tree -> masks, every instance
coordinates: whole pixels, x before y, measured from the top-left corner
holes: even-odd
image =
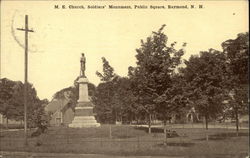
[[[114,78],[112,82],[113,84],[114,95],[112,98],[113,109],[114,109],[116,117],[117,119],[119,115],[120,116],[119,119],[121,122],[127,122],[131,123],[136,113],[135,104],[135,98],[133,95],[131,88],[131,83],[128,77],[120,77],[118,76]]]
[[[0,112],[8,119],[23,120],[24,116],[24,98],[23,94],[24,90],[24,85],[22,82],[18,81],[12,81],[5,78],[1,79],[0,86]],[[43,103],[44,105],[45,101],[41,101],[38,97],[35,89],[32,84],[28,83],[27,94],[28,92],[27,99],[27,104],[28,102],[27,111],[27,116],[28,126],[31,127],[39,127],[41,122],[42,122],[40,118],[41,118],[45,115],[44,110]],[[41,111],[38,114],[37,111]]]
[[[15,119],[15,116],[17,112],[18,114],[16,107],[12,104],[13,100],[13,98],[12,100],[15,91],[15,87],[17,83],[6,78],[4,78],[0,80],[0,112],[7,120],[7,128],[8,126],[8,120],[11,119]]]
[[[136,55],[137,63],[136,61],[137,67],[129,67],[129,76],[133,83],[133,90],[134,94],[137,98],[138,108],[147,113],[148,117],[149,133],[151,133],[151,118],[153,114],[157,112],[161,114],[164,121],[168,117],[166,111],[170,109],[165,102],[167,98],[163,96],[167,95],[167,91],[173,87],[173,76],[176,69],[181,62],[181,57],[184,53],[184,49],[177,50],[175,49],[176,41],[168,46],[167,45],[168,38],[163,32],[165,25],[163,25],[157,32],[153,32],[151,36],[147,38],[146,42],[141,41],[141,47],[138,49],[136,49],[137,54]],[[184,42],[183,46],[187,45]]]
[[[111,123],[117,120],[116,115],[117,115],[115,110],[117,109],[113,108],[112,99],[114,96],[114,89],[112,80],[117,76],[114,72],[114,71],[113,67],[111,67],[108,61],[103,57],[102,56],[103,68],[103,72],[101,73],[97,71],[96,74],[100,79],[104,83],[101,83],[97,86],[96,93],[95,97],[94,102],[96,106],[94,110],[97,112],[97,115],[100,121],[103,122],[107,123]]]
[[[28,127],[39,127],[39,128],[43,126],[46,127],[48,126],[48,117],[46,113],[44,108],[45,106],[44,104],[48,103],[46,99],[41,101],[37,95],[36,89],[34,88],[32,84],[28,83],[27,88],[27,121]],[[23,110],[24,104],[24,84],[20,82],[19,81],[16,87],[15,92],[13,96],[12,103],[15,107],[19,107],[19,113],[16,118],[18,118],[18,120],[23,120],[24,114],[24,108]]]
[[[95,97],[96,110],[99,118],[102,123],[112,123],[116,121],[127,122],[132,122],[134,115],[134,102],[129,79],[125,77],[115,76],[112,81],[101,83],[98,85]]]
[[[172,116],[180,113],[185,109],[186,109],[190,102],[188,98],[190,97],[190,93],[188,90],[187,84],[184,79],[182,75],[178,74],[173,74],[171,77],[171,86],[164,91],[164,93],[156,98],[155,101],[157,103],[157,107],[156,109],[158,114],[158,118],[162,120],[163,120],[164,126],[164,132],[166,136],[166,126],[167,120],[171,121],[169,120],[173,117]]]
[[[37,129],[41,129],[41,132],[42,134],[49,125],[50,116],[45,112],[45,106],[49,103],[47,99],[43,99],[45,100],[40,100],[36,102],[37,105],[35,109],[34,108],[32,113],[29,114],[31,114],[29,118],[30,124],[34,124],[30,126],[34,126],[39,128]]]
[[[247,113],[248,109],[248,88],[247,88],[249,85],[248,81],[249,77],[248,75],[249,49],[249,34],[248,32],[246,33],[242,33],[238,34],[237,38],[228,40],[222,43],[223,52],[226,53],[227,57],[227,77],[225,89],[227,89],[227,93],[229,100],[229,106],[233,111],[232,116],[236,121],[236,130],[238,135],[239,125],[239,114]]]
[[[187,83],[189,83],[189,89],[192,93],[189,99],[193,101],[195,108],[201,114],[205,117],[206,129],[208,129],[208,122],[210,118],[215,118],[222,112],[223,106],[222,102],[224,101],[224,85],[226,73],[226,58],[225,53],[220,52],[213,49],[208,50],[210,51],[206,51],[200,52],[200,56],[191,56],[188,61],[185,61],[186,67],[183,71],[184,76]]]
[[[228,66],[231,74],[229,74],[233,76],[230,76],[232,81],[234,81],[236,85],[244,84],[248,84],[249,73],[248,72],[249,51],[249,34],[248,32],[246,33],[242,33],[238,34],[237,38],[228,40],[222,43],[223,52],[226,53],[227,57]]]
[[[96,75],[100,78],[101,81],[107,82],[112,80],[116,75],[114,72],[113,66],[112,68],[109,63],[104,56],[103,58],[102,56],[103,68],[103,73],[97,72],[99,71],[96,71]]]
[[[103,82],[105,83],[101,83],[97,86],[95,96],[93,100],[95,105],[96,105],[94,110],[95,110],[96,114],[97,112],[98,120],[102,123],[111,123],[115,122],[114,109],[113,111],[112,104],[112,96],[114,96],[113,86],[111,82]]]
[[[71,87],[64,88],[57,92],[53,95],[53,99],[57,99],[58,100],[63,104],[64,101],[67,100],[69,105],[69,107],[71,107],[73,111],[76,105],[77,105],[77,101],[79,97],[79,83],[78,85],[77,81],[79,77],[74,81],[74,86],[69,86]],[[95,94],[95,90],[96,88],[94,84],[90,83],[88,83],[88,94],[92,99]]]

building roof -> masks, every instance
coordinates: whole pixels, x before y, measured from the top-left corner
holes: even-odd
[[[61,110],[68,105],[69,101],[70,100],[64,99],[54,99],[47,105],[46,105],[45,109],[47,112],[51,112],[54,113],[59,110]]]

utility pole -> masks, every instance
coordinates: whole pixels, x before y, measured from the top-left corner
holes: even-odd
[[[26,32],[25,33],[25,68],[24,85],[24,124],[25,140],[25,145],[28,145],[27,138],[27,103],[28,105],[27,98],[27,94],[28,78],[28,32],[34,32],[33,30],[29,30],[28,25],[28,15],[25,15],[25,26],[24,30],[23,28],[17,28],[17,30],[22,31]]]

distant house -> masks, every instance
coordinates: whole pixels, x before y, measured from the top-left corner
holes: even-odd
[[[186,122],[190,122],[194,123],[201,122],[202,121],[202,117],[201,116],[195,109],[195,107],[193,107],[187,111],[186,116]]]
[[[173,113],[171,117],[171,122],[174,123],[194,123],[201,122],[203,118],[195,108],[196,107],[191,107],[191,108],[183,110],[182,112],[178,113]]]
[[[67,99],[54,99],[45,107],[45,111],[51,116],[50,125],[53,126],[67,125],[71,123],[74,117],[74,112],[69,103],[69,100]]]

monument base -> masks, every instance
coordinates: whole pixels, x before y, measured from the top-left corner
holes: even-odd
[[[75,128],[96,127],[99,127],[100,125],[96,120],[94,116],[93,109],[93,105],[91,101],[89,100],[88,91],[88,79],[83,75],[84,73],[84,68],[81,74],[82,74],[79,78],[77,82],[79,85],[79,98],[76,105],[75,110],[74,118],[71,124],[67,125],[70,127]]]
[[[94,116],[75,116],[74,119],[70,125],[69,123],[69,127],[76,128],[81,128],[88,127],[86,128],[93,127],[99,127],[100,125],[100,124],[96,122],[98,121],[96,121]]]

